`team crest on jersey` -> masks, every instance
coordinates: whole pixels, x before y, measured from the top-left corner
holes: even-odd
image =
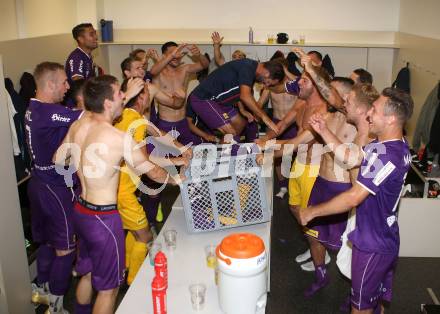
[[[223,113],[223,117],[226,119],[229,119],[229,115],[227,113]]]
[[[394,224],[396,220],[396,216],[393,215],[393,216],[388,217],[387,219],[387,223],[390,228],[393,224]]]

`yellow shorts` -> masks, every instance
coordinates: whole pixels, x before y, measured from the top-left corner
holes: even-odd
[[[133,192],[129,194],[118,194],[118,208],[122,221],[124,229],[131,230],[138,230],[146,228],[148,225],[148,223],[145,212],[142,205],[138,202],[137,198]]]
[[[302,208],[306,208],[308,204],[309,199],[313,186],[318,175],[320,166],[318,165],[307,165],[300,163],[296,161],[292,164],[291,173],[292,178],[289,178],[288,190],[289,192],[289,205],[293,206],[298,205]]]

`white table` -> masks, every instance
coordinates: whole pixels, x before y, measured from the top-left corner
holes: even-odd
[[[232,233],[243,232],[254,233],[263,239],[267,252],[270,253],[270,232],[271,222],[218,231],[192,234],[187,231],[186,223],[180,195],[176,201],[168,218],[157,239],[164,247],[163,231],[169,229],[175,229],[177,233],[177,248],[173,253],[164,248],[168,261],[168,277],[167,304],[169,314],[180,314],[195,313],[192,309],[188,287],[192,283],[201,282],[207,286],[206,301],[203,311],[198,311],[197,313],[222,313],[219,306],[217,292],[217,287],[214,280],[214,270],[207,267],[204,250],[205,246],[211,244],[219,244],[223,238]],[[150,265],[149,258],[147,257],[132,284],[115,313],[122,314],[148,314],[153,313],[151,290],[151,282],[154,276],[154,268]],[[272,213],[272,178],[267,178],[266,182],[268,202]],[[268,264],[268,277],[270,274],[270,265]],[[269,289],[270,278],[268,278],[268,291]],[[270,263],[270,257],[268,253],[268,260]]]

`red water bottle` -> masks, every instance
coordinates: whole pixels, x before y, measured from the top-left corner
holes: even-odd
[[[154,269],[155,267],[155,272],[156,276],[158,276],[162,277],[165,281],[166,287],[168,286],[168,282],[167,265],[167,259],[165,255],[162,251],[160,251],[156,254],[155,259],[155,264]]]
[[[154,314],[166,314],[167,312],[166,303],[166,284],[165,279],[161,277],[156,275],[153,279],[152,284],[151,282],[152,290],[153,306]]]

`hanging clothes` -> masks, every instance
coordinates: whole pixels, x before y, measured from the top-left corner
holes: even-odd
[[[399,71],[395,81],[393,82],[392,87],[401,89],[409,94],[410,94],[410,76],[409,63],[407,63],[406,67],[403,68]]]
[[[327,53],[323,59],[322,64],[322,68],[326,69],[331,78],[333,79],[335,75],[335,71],[330,57]]]
[[[413,138],[413,148],[416,152],[421,148],[422,143],[426,145],[429,141],[430,136],[431,132],[431,128],[439,102],[439,83],[435,87],[430,93],[426,99],[419,116]]]
[[[7,92],[6,97],[6,103],[8,111],[9,119],[9,125],[11,132],[11,136],[13,148],[13,152],[14,156],[18,156],[21,152],[19,144],[17,137],[17,134],[14,121],[14,117],[17,113],[17,112],[14,107],[12,100],[9,94]]]

